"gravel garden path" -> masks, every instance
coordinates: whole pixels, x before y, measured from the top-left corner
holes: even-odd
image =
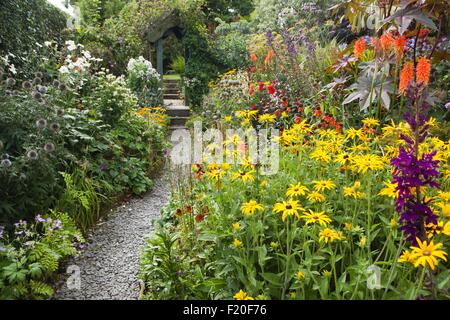
[[[167,203],[169,194],[169,184],[167,175],[156,179],[154,188],[141,198],[135,198],[117,208],[109,215],[107,220],[98,226],[88,238],[88,246],[79,256],[68,262],[67,266],[75,265],[79,267],[81,284],[80,289],[69,288],[66,284],[67,275],[62,279],[56,292],[54,299],[65,300],[122,300],[139,299],[140,287],[138,276],[140,253],[146,240],[153,230],[151,220],[159,217],[161,208]]]

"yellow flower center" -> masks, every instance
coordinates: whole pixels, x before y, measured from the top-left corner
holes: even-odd
[[[426,250],[422,253],[424,254],[422,255],[429,256],[431,255],[430,251]]]
[[[318,219],[320,218],[316,215],[312,217],[314,218],[313,219],[317,220]]]

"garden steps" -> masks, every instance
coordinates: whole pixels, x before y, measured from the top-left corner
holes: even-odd
[[[179,80],[171,79],[163,79],[163,83],[164,95],[163,93],[164,99],[170,100],[174,100],[181,99],[180,93],[181,94],[180,82]]]
[[[190,113],[190,108],[184,105],[184,101],[179,99],[165,99],[164,102],[167,112],[170,118],[170,124],[169,128],[172,130],[181,129],[185,128],[185,124],[189,117]]]

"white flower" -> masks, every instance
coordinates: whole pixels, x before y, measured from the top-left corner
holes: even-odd
[[[50,47],[52,44],[52,42],[50,41],[45,41],[44,44],[46,47]]]
[[[69,69],[65,66],[61,66],[59,69],[59,72],[63,74],[68,73],[69,73]]]
[[[9,67],[9,71],[14,74],[18,73],[17,72],[16,68],[15,68],[14,64],[11,64]]]
[[[77,49],[77,46],[76,46],[74,41],[70,40],[71,41],[66,41],[65,44],[66,45],[68,50],[71,51],[73,51]]]
[[[83,51],[82,53],[87,60],[91,59],[92,56],[91,55],[89,51]]]

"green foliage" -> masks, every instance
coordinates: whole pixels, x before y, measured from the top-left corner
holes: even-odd
[[[84,172],[80,170],[76,170],[73,174],[69,174],[61,171],[65,184],[65,191],[56,204],[57,211],[67,212],[78,224],[83,231],[86,231],[88,228],[93,227],[100,217],[102,200],[104,201],[106,197],[99,193],[102,188],[101,182],[92,179],[86,176]]]
[[[171,62],[170,67],[175,73],[180,75],[183,76],[185,72],[185,59],[183,56],[179,55]]]
[[[102,204],[108,204],[125,193],[141,194],[153,186],[149,177],[161,164],[165,145],[165,123],[150,122],[137,115],[137,99],[128,87],[123,77],[116,77],[103,71],[95,73],[95,64],[89,53],[73,43],[67,43],[65,54],[70,53],[73,60],[66,57],[57,50],[47,58],[46,71],[29,81],[0,81],[0,109],[2,113],[0,120],[0,181],[4,187],[0,188],[0,222],[10,225],[19,219],[28,218],[55,206],[70,214],[84,230],[93,225],[99,217]],[[64,63],[59,72],[55,69],[54,56],[59,56]],[[75,66],[77,59],[84,61]],[[7,79],[2,71],[1,80]]]
[[[53,41],[61,42],[62,37],[60,33],[66,26],[66,18],[64,14],[45,0],[1,0],[0,5],[0,56],[4,56],[9,55],[10,62],[15,65],[16,69],[20,71],[22,78],[29,76],[35,71],[36,61],[41,57],[40,48],[45,41]]]
[[[44,104],[31,96],[39,97],[40,93],[24,90],[12,95],[9,89],[4,86],[0,88],[0,108],[2,116],[0,118],[0,152],[2,164],[0,168],[0,196],[2,200],[0,204],[0,221],[10,223],[29,214],[45,210],[53,204],[63,190],[60,177],[56,173],[64,168],[69,155],[62,145],[64,140],[53,127],[60,127],[63,120],[54,106]]]
[[[54,273],[58,270],[60,261],[65,258],[76,254],[78,246],[84,242],[81,232],[76,227],[74,222],[67,214],[51,211],[48,215],[36,217],[36,223],[28,223],[21,221],[15,225],[14,230],[15,236],[9,240],[7,234],[0,238],[0,299],[47,299],[53,295],[53,289],[48,283]]]

